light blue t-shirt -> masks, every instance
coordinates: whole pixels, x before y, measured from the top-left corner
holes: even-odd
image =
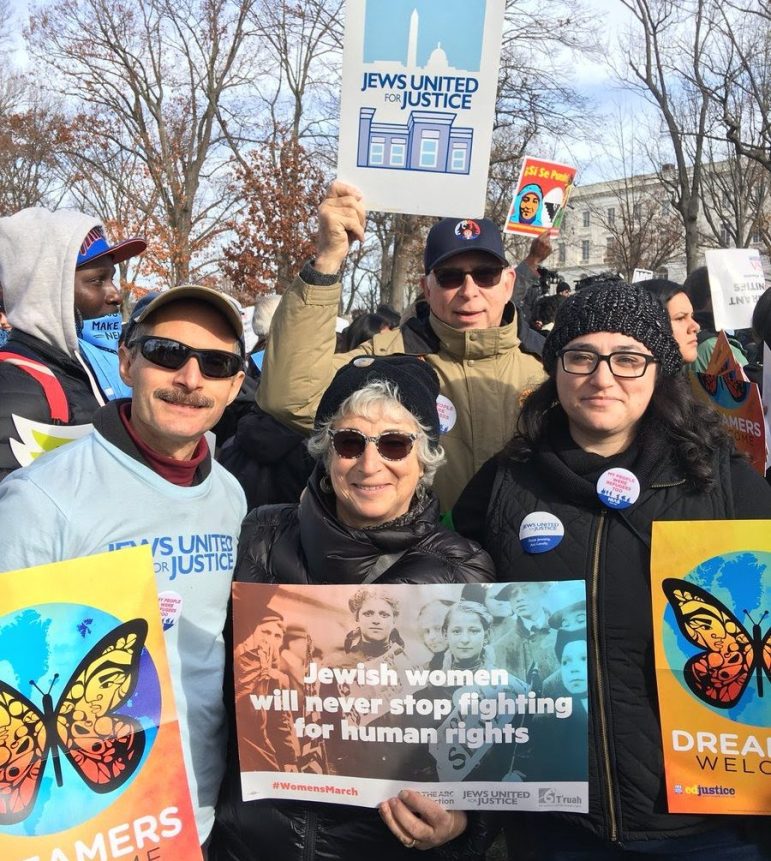
[[[201,843],[206,839],[213,825],[215,804],[224,768],[226,735],[222,688],[225,655],[223,633],[240,528],[247,509],[243,491],[234,477],[214,461],[208,478],[194,487],[180,487],[169,482],[95,432],[44,456],[0,482],[0,528],[3,536],[0,571],[14,570],[144,544],[152,549],[158,593],[170,594],[177,611],[164,621],[166,646],[179,720],[185,764]]]

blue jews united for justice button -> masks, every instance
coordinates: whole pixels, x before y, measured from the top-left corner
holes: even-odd
[[[598,479],[596,488],[599,499],[606,506],[612,509],[627,509],[636,502],[640,494],[640,484],[638,479],[631,471],[621,468],[613,468],[604,472]]]
[[[519,537],[523,550],[528,553],[535,554],[547,552],[556,547],[562,540],[564,536],[564,527],[559,518],[547,512],[533,512],[525,517],[520,525]]]

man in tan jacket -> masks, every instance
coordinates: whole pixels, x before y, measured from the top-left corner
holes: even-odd
[[[425,302],[418,303],[417,315],[396,330],[383,331],[353,351],[335,355],[335,322],[342,288],[338,276],[352,241],[363,240],[366,215],[359,190],[336,180],[320,207],[316,257],[307,264],[283,298],[273,319],[258,397],[259,406],[282,422],[307,431],[312,428],[318,402],[337,369],[357,355],[379,356],[400,353],[424,356],[439,374],[442,393],[439,406],[447,461],[437,474],[434,485],[443,510],[449,510],[470,478],[488,458],[501,449],[513,434],[523,396],[545,378],[538,355],[543,338],[518,322],[514,306],[510,303],[516,277],[505,257],[500,230],[488,219],[443,219],[430,230],[424,253],[425,275],[420,278]]]

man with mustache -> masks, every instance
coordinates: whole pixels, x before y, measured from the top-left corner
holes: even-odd
[[[94,414],[94,432],[46,455],[0,482],[0,528],[3,538],[0,572],[146,544],[152,552],[189,785],[201,844],[205,844],[213,823],[214,808],[224,767],[225,716],[222,695],[225,649],[222,635],[240,526],[247,509],[243,493],[235,478],[214,461],[204,434],[218,421],[227,405],[237,396],[244,374],[244,345],[240,311],[223,295],[209,288],[190,286],[149,295],[139,302],[125,327],[119,352],[121,377],[134,391],[131,399],[113,400]]]

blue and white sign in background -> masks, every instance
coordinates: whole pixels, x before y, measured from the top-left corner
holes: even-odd
[[[338,177],[362,189],[368,209],[457,217],[481,216],[484,210],[505,0],[350,0],[347,4],[338,160]]]

